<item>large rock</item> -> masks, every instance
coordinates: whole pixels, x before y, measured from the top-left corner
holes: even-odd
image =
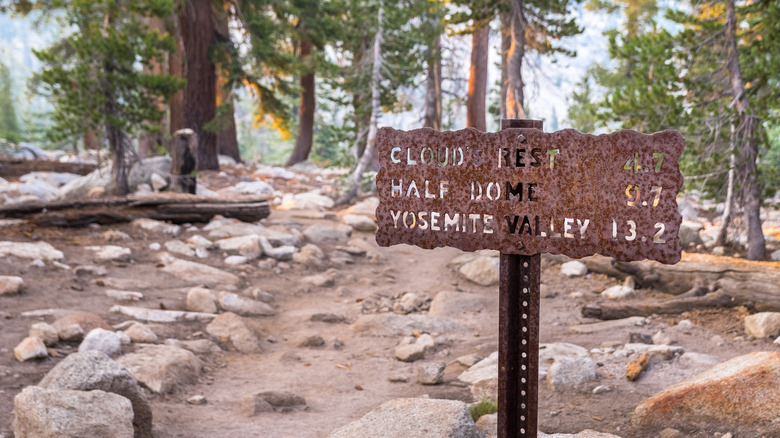
[[[435,318],[423,315],[399,315],[391,313],[385,313],[379,314],[362,315],[358,319],[352,326],[352,330],[357,333],[372,336],[393,336],[410,335],[414,332],[427,333],[434,335],[441,334],[454,334],[468,332],[468,327],[460,322],[449,319],[439,318]]]
[[[679,235],[681,242],[683,248],[686,248],[698,245],[703,243],[702,239],[697,228],[694,224],[683,222],[680,226],[679,231]]]
[[[46,323],[40,322],[32,325],[29,332],[29,337],[36,337],[41,339],[46,346],[53,346],[59,342],[59,336],[56,328],[51,325]]]
[[[251,258],[259,258],[263,253],[262,247],[260,241],[260,236],[257,234],[247,234],[218,240],[214,243],[221,251],[231,251],[238,252],[240,255]]]
[[[0,276],[0,295],[5,295],[18,293],[21,289],[24,283],[23,277],[13,276]]]
[[[110,165],[106,165],[94,171],[87,175],[69,182],[60,188],[58,198],[64,200],[85,198],[89,191],[96,187],[104,188],[106,192],[113,192],[116,188],[115,181],[113,177]],[[165,175],[170,174],[171,158],[167,156],[159,156],[150,158],[137,162],[132,166],[128,176],[128,184],[131,193],[136,191],[139,185],[143,184],[147,184],[151,186],[151,178],[154,173]]]
[[[358,215],[348,214],[344,215],[342,219],[345,224],[351,227],[356,231],[369,232],[373,232],[377,230],[377,225],[374,220],[367,216],[363,215]]]
[[[240,278],[233,274],[201,263],[193,262],[179,259],[167,253],[161,253],[158,257],[159,261],[163,264],[162,271],[189,283],[194,283],[214,287],[218,286],[227,289],[235,289],[240,282]]]
[[[780,435],[780,422],[776,421],[780,414],[780,352],[756,352],[735,358],[714,366],[702,373],[663,390],[637,406],[631,421],[633,427],[645,430],[658,430],[668,427],[684,430],[700,429],[713,430],[728,430],[739,436],[771,436]]]
[[[147,344],[138,346],[135,352],[120,357],[117,362],[126,368],[138,382],[156,393],[165,393],[170,392],[179,385],[195,381],[202,372],[202,363],[191,351],[168,345],[157,345]]]
[[[230,192],[242,195],[254,195],[258,196],[263,195],[274,195],[274,188],[269,184],[260,180],[255,181],[242,181],[228,189]]]
[[[322,211],[329,208],[332,208],[335,204],[334,200],[328,197],[315,192],[304,192],[306,193],[288,194],[285,195],[282,202],[281,209],[290,210],[305,210]]]
[[[369,412],[360,419],[349,424],[331,433],[328,438],[396,438],[400,437],[429,438],[481,438],[481,434],[477,429],[470,415],[468,405],[461,401],[433,399],[411,398],[407,399],[396,399],[389,401]]]
[[[206,331],[220,342],[227,345],[228,347],[244,353],[257,353],[261,352],[261,347],[259,342],[253,331],[246,325],[241,317],[231,312],[221,314],[217,317],[206,327]]]
[[[134,437],[133,424],[133,409],[129,400],[119,395],[98,390],[92,391],[57,390],[31,386],[26,388],[14,398],[14,434],[16,438],[77,438],[90,437],[113,438],[130,438]]]
[[[51,245],[45,242],[37,242],[33,243],[27,242],[18,242],[2,241],[0,244],[0,257],[7,255],[15,256],[21,258],[45,260],[60,260],[64,258],[64,254]]]
[[[761,312],[756,314],[747,316],[744,321],[745,333],[756,338],[775,337],[780,335],[780,313],[776,312]]]
[[[209,289],[198,287],[194,287],[187,292],[185,304],[187,310],[194,312],[209,313],[217,313],[217,306],[216,304],[217,298],[215,293]]]
[[[481,256],[461,266],[458,270],[459,274],[466,279],[474,283],[484,286],[490,286],[498,283],[499,269],[499,259],[491,257]]]
[[[179,225],[171,224],[161,221],[147,218],[140,218],[132,221],[132,225],[148,232],[172,235],[173,236],[177,236],[181,234],[181,228]]]
[[[71,354],[55,366],[39,383],[40,387],[50,389],[88,391],[99,390],[118,394],[128,399],[132,405],[133,417],[132,422],[136,438],[150,438],[152,434],[152,410],[144,393],[129,371],[100,351],[86,351]]]

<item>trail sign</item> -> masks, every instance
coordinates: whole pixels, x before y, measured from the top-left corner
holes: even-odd
[[[678,233],[681,220],[675,200],[683,181],[677,163],[683,149],[683,138],[676,130],[646,135],[627,130],[597,137],[569,130],[543,134],[541,120],[503,119],[500,133],[485,133],[472,129],[443,133],[427,129],[405,132],[383,127],[377,137],[381,168],[376,180],[380,203],[376,213],[379,229],[375,240],[382,246],[404,243],[429,248],[452,246],[465,250],[492,249],[500,250],[499,301],[498,438],[537,437],[538,389],[539,298],[542,251],[578,257],[601,253],[625,262],[644,258],[675,264],[682,257]]]
[[[599,253],[624,261],[649,259],[673,264],[680,260],[681,244],[678,235],[681,217],[677,210],[676,197],[682,183],[678,162],[683,149],[683,138],[678,131],[666,131],[650,135],[628,131],[596,136],[569,130],[547,133],[534,129],[507,129],[494,133],[485,133],[472,129],[449,132],[440,132],[425,128],[406,132],[383,127],[378,133],[377,142],[381,169],[376,179],[380,202],[376,215],[379,226],[376,241],[383,246],[405,243],[427,248],[450,246],[465,250],[494,249],[506,254],[532,255],[547,252],[582,257]]]

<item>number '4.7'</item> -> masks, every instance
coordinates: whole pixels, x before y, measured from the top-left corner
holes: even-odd
[[[624,170],[632,170],[636,173],[640,172],[643,167],[640,163],[639,156],[638,152],[635,152],[633,157],[629,158],[624,166]],[[652,155],[655,160],[654,172],[656,173],[660,171],[663,162],[664,154],[662,153],[653,153]]]

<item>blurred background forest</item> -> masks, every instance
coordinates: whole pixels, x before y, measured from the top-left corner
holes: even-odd
[[[186,128],[197,133],[199,170],[219,168],[219,156],[289,165],[304,161],[350,169],[353,188],[376,168],[374,144],[377,127],[497,130],[500,118],[542,118],[548,131],[570,128],[596,134],[627,128],[647,133],[676,128],[686,137],[686,150],[681,165],[689,192],[716,200],[723,225],[742,217],[749,244],[748,257],[755,259],[766,256],[759,210],[774,201],[780,181],[780,4],[772,0],[669,1],[665,0],[236,0],[76,0],[0,1],[0,137],[6,142],[60,150],[76,155],[98,150],[108,150],[115,164],[165,153],[175,131]]]

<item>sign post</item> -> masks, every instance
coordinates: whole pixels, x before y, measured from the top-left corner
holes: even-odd
[[[596,136],[567,130],[544,134],[541,121],[504,119],[499,133],[485,133],[472,129],[444,133],[425,128],[406,132],[383,127],[378,133],[377,144],[381,167],[376,179],[380,202],[376,215],[379,228],[376,238],[378,245],[410,244],[429,249],[446,245],[466,250],[493,249],[501,252],[499,280],[499,365],[498,438],[537,437],[540,253],[547,252],[577,258],[599,253],[623,261],[650,259],[665,263],[677,263],[682,255],[678,233],[681,220],[675,198],[683,183],[678,164],[684,140],[678,131],[666,131],[647,136],[631,130]]]

